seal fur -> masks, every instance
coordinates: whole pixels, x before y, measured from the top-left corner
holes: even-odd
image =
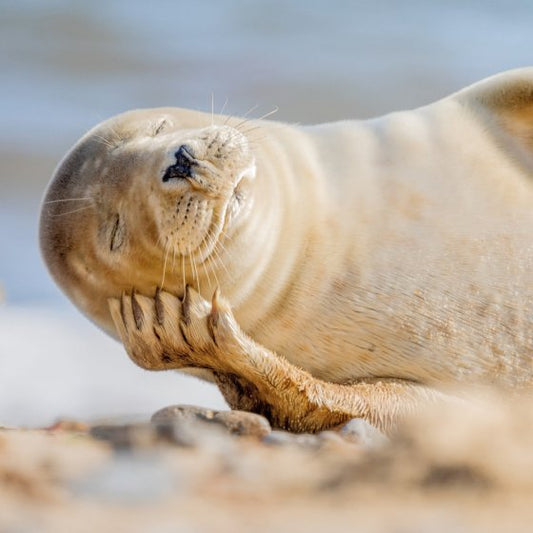
[[[443,397],[440,391],[448,385],[488,384],[513,388],[531,386],[533,377],[533,69],[521,69],[492,77],[428,106],[367,121],[348,121],[300,128],[269,121],[251,121],[240,127],[238,118],[215,116],[174,108],[132,111],[104,122],[84,136],[58,167],[47,193],[41,216],[41,247],[52,275],[75,304],[104,330],[120,337],[133,361],[152,370],[193,367],[217,382],[230,405],[266,414],[275,425],[301,431],[324,429],[353,416],[362,416],[385,429],[417,405]],[[223,293],[208,301],[218,285]],[[196,164],[188,169],[187,156]]]

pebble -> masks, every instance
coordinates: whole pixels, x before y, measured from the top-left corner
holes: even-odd
[[[155,412],[150,423],[110,424],[97,425],[90,428],[89,433],[95,438],[107,441],[117,450],[147,448],[157,443],[165,442],[182,447],[206,447],[224,449],[232,443],[228,442],[230,435],[256,437],[267,445],[284,446],[295,446],[307,449],[319,449],[325,446],[348,444],[371,448],[378,447],[388,442],[387,437],[376,428],[361,418],[352,419],[334,431],[329,430],[314,434],[308,433],[297,434],[281,430],[272,430],[267,419],[254,413],[233,410],[217,411],[202,407],[189,405],[172,405]]]
[[[210,421],[214,418],[216,411],[207,408],[191,405],[173,405],[162,408],[152,415],[151,420],[153,423],[182,421],[195,421],[199,420],[206,421]]]
[[[267,419],[259,415],[249,412],[233,410],[231,411],[215,411],[205,408],[195,406],[183,405],[176,405],[163,408],[155,413],[152,417],[152,423],[171,423],[187,421],[215,424],[224,428],[231,434],[242,436],[251,436],[260,438],[270,433],[271,429],[270,425]]]
[[[187,421],[177,421],[173,422],[166,422],[150,423],[97,425],[90,428],[89,433],[93,438],[106,441],[116,450],[128,450],[148,448],[158,443],[168,443],[183,447],[195,447],[208,437],[204,427],[198,427],[198,423]]]
[[[221,411],[216,413],[213,419],[214,422],[222,424],[225,427],[233,434],[241,436],[252,436],[260,438],[268,434],[272,431],[269,421],[264,417],[253,413],[233,410],[235,411]]]
[[[89,434],[96,439],[108,442],[114,449],[121,450],[140,448],[145,448],[151,446],[157,439],[157,434],[152,426],[147,423],[142,423],[138,424],[101,424],[93,426],[89,430]]]
[[[388,442],[388,438],[376,428],[362,418],[354,418],[349,421],[339,428],[338,432],[346,441],[366,447],[376,447],[384,445]]]
[[[297,434],[279,430],[275,430],[263,437],[262,442],[266,444],[281,446],[288,445],[292,445],[304,448],[313,449],[321,448],[322,443],[319,434],[313,434],[305,433]]]
[[[337,431],[327,430],[319,433],[318,436],[322,444],[346,445],[348,441],[340,436],[340,435]]]

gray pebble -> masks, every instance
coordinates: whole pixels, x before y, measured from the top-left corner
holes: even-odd
[[[230,433],[242,436],[248,436],[263,437],[271,432],[271,427],[269,421],[264,417],[250,412],[236,411],[221,411],[216,413],[214,417],[214,422],[222,424]]]
[[[139,448],[144,448],[153,444],[157,439],[157,434],[152,425],[147,423],[141,423],[137,424],[104,424],[96,425],[90,428],[89,433],[93,438],[106,441],[115,449],[120,450]]]
[[[273,445],[286,445],[294,443],[292,434],[284,431],[278,430],[273,430],[267,435],[263,437],[262,442],[266,444]]]
[[[155,423],[166,422],[174,422],[178,420],[187,420],[185,421],[197,420],[208,421],[213,420],[216,412],[210,409],[191,405],[173,405],[161,409],[152,415],[151,421]]]
[[[298,446],[304,448],[314,449],[318,448],[322,445],[319,435],[306,433],[300,434],[291,433],[286,431],[279,430],[275,430],[263,437],[262,441],[266,444],[282,446],[289,445]]]
[[[342,438],[337,431],[326,430],[319,433],[318,436],[320,440],[323,444],[329,444],[346,445],[347,440]]]
[[[361,418],[354,418],[349,421],[338,430],[340,435],[345,439],[350,442],[367,447],[371,447],[380,446],[386,444],[388,441],[387,437],[376,428],[370,424],[365,420]]]
[[[153,423],[152,424],[160,441],[162,441],[182,447],[194,447],[199,445],[201,440],[205,438],[205,432],[201,431],[205,428],[199,428],[199,424],[197,423],[186,420],[173,421]]]
[[[210,423],[222,427],[231,434],[243,436],[252,436],[261,437],[267,434],[272,430],[267,419],[257,414],[241,411],[215,411],[205,408],[195,406],[183,405],[176,405],[163,408],[155,413],[152,417],[152,422],[157,424],[162,423],[191,422]]]
[[[194,447],[210,436],[206,433],[212,433],[217,431],[208,431],[205,424],[189,420],[177,420],[154,423],[124,424],[114,424],[96,425],[90,428],[89,433],[93,438],[106,441],[116,450],[128,450],[148,448],[160,443],[168,443],[184,447]]]

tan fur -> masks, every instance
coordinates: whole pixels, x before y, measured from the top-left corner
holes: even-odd
[[[265,413],[275,425],[299,431],[319,430],[359,415],[387,430],[405,413],[446,397],[441,391],[450,385],[487,384],[515,388],[533,384],[533,69],[521,69],[490,78],[431,105],[369,121],[350,121],[299,128],[269,121],[240,122],[236,119],[171,108],[128,112],[103,123],[82,138],[58,168],[47,194],[41,218],[41,245],[52,274],[71,299],[97,324],[121,339],[134,362],[148,369],[192,368],[216,382],[232,407]],[[181,144],[192,146],[200,168],[194,179],[165,182],[161,179]],[[227,301],[215,296],[212,304],[207,302],[218,285]]]

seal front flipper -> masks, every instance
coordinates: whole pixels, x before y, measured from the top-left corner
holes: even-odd
[[[191,349],[182,335],[180,325],[183,317],[182,306],[180,299],[168,293],[157,290],[153,298],[137,294],[122,294],[120,298],[108,300],[109,308],[117,331],[129,356],[138,366],[150,370],[163,370],[184,368],[192,365],[191,356]]]
[[[391,430],[400,420],[402,416],[444,396],[433,390],[411,382],[395,379],[363,380],[348,386],[321,381],[305,371],[291,364],[284,358],[256,343],[242,331],[236,322],[228,303],[215,291],[211,305],[191,288],[187,288],[184,298],[180,299],[166,292],[158,291],[154,298],[133,294],[109,301],[112,317],[129,356],[139,366],[152,370],[192,367],[212,370],[216,382],[231,408],[255,412],[266,416],[274,426],[298,432],[312,432],[330,428],[352,418],[361,417],[385,431]]]

